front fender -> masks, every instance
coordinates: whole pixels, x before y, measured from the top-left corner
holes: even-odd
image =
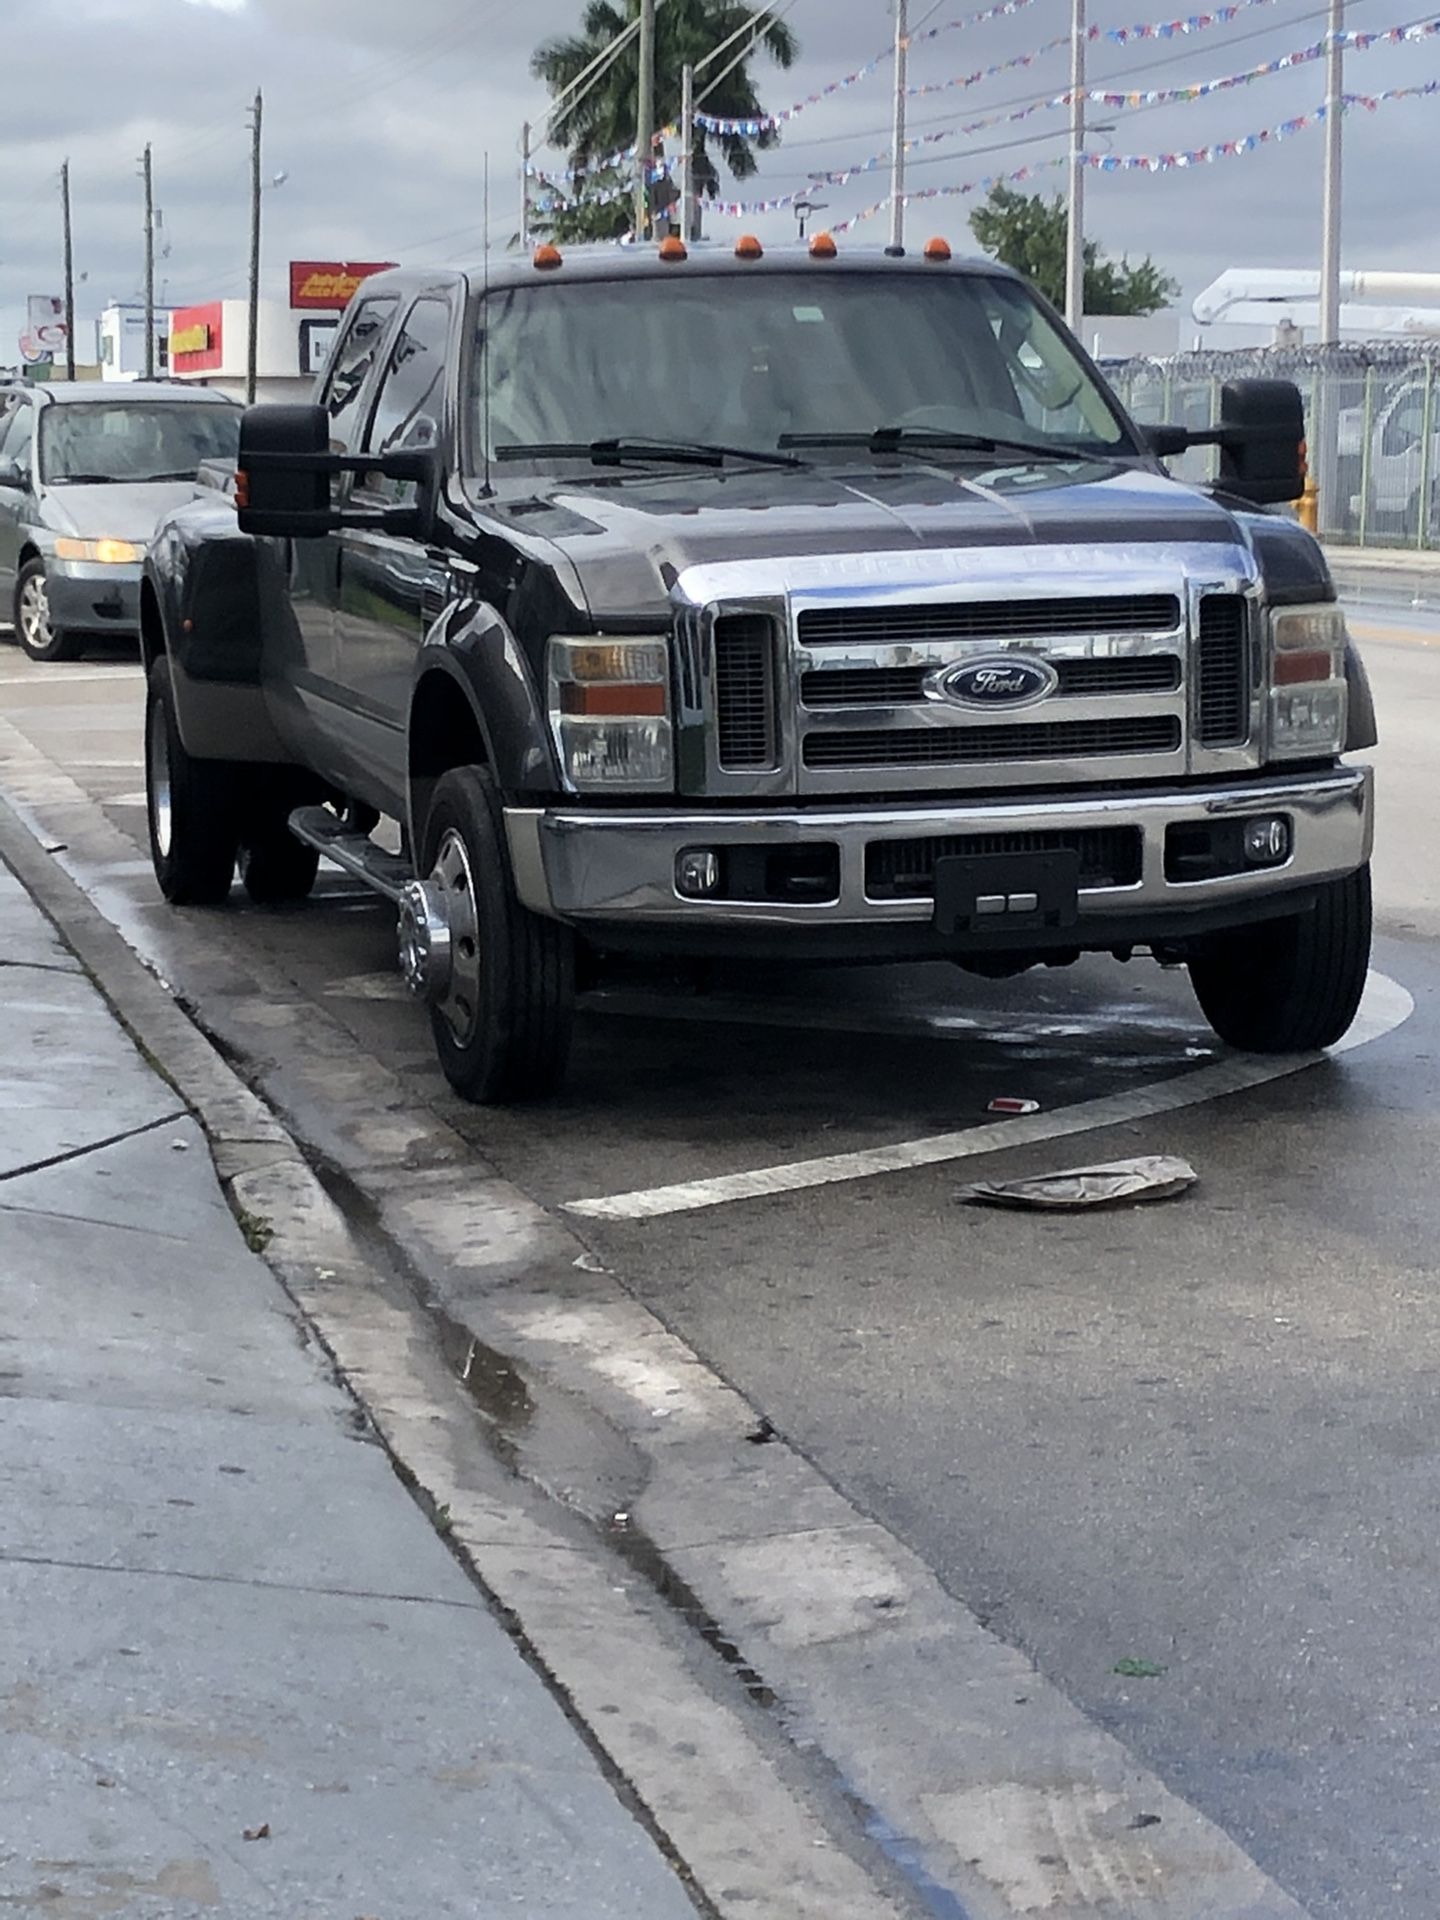
[[[1348,714],[1345,752],[1365,750],[1374,747],[1378,741],[1378,730],[1374,702],[1367,671],[1358,647],[1353,641],[1347,641],[1345,656],[1345,674],[1348,692]]]
[[[417,658],[417,687],[427,674],[443,673],[458,685],[484,742],[488,762],[501,791],[530,794],[558,792],[561,784],[546,713],[529,665],[512,631],[494,606],[473,602],[459,604],[432,632]]]

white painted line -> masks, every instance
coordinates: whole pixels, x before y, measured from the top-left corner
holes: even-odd
[[[599,1220],[641,1220],[974,1157],[1004,1148],[1029,1145],[1143,1119],[1197,1105],[1298,1073],[1328,1056],[1316,1053],[1268,1058],[1242,1054],[1123,1093],[1107,1095],[1035,1116],[986,1124],[891,1145],[814,1158],[739,1173],[566,1203],[564,1211]],[[1409,1018],[1415,1007],[1409,992],[1387,976],[1371,971],[1356,1023],[1329,1054],[1340,1055],[1385,1036]]]
[[[19,686],[57,690],[81,682],[94,682],[119,679],[142,678],[138,665],[119,664],[82,669],[63,664],[53,668],[54,678],[42,662],[28,669],[0,674],[0,685]]]

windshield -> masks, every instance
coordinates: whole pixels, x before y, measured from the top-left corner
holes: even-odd
[[[40,439],[41,478],[49,484],[94,481],[134,482],[194,478],[202,461],[236,457],[242,408],[230,404],[90,402],[53,404],[43,409]]]
[[[995,454],[1013,463],[1017,443],[1044,456],[1136,450],[1109,398],[1029,291],[1021,283],[985,275],[802,271],[626,280],[497,289],[481,304],[474,378],[475,446],[490,458],[516,460],[525,448],[572,452],[618,437],[773,449],[807,445],[807,436],[840,436],[863,450],[877,431],[924,456],[973,459],[983,450],[962,440],[1002,442]]]

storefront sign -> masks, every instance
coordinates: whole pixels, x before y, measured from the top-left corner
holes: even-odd
[[[315,379],[323,371],[339,325],[338,319],[302,319],[299,331],[299,369],[302,376]]]
[[[52,365],[65,358],[67,335],[64,304],[59,297],[31,295],[27,302],[27,325],[19,340],[22,357],[27,363],[35,365]]]
[[[290,263],[291,307],[295,309],[314,308],[341,310],[348,304],[364,279],[395,264],[390,262],[295,261]]]
[[[177,311],[172,315],[169,352],[172,373],[180,374],[219,370],[223,359],[223,306],[219,301]]]

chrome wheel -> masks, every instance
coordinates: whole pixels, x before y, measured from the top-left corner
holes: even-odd
[[[147,748],[147,786],[153,836],[156,850],[162,859],[168,858],[172,847],[173,824],[172,780],[170,763],[167,718],[163,705],[158,701],[151,704]]]
[[[35,573],[23,582],[19,597],[18,610],[21,639],[27,648],[36,652],[44,652],[52,645],[54,637],[51,630],[47,587],[43,574]]]
[[[466,1045],[475,1035],[480,1013],[481,977],[478,913],[474,878],[466,843],[458,831],[450,827],[441,840],[429,879],[409,882],[402,891],[399,904],[399,943],[401,971],[410,989],[444,1018],[459,1045]]]

